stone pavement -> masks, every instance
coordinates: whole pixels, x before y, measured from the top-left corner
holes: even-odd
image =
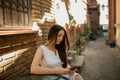
[[[104,37],[97,38],[97,40],[88,42],[86,45],[85,51],[82,53],[84,56],[84,64],[83,66],[80,74],[82,75],[85,80],[120,80],[120,50],[117,48],[110,48],[108,45],[107,47],[105,43],[106,37],[108,35],[104,34]]]

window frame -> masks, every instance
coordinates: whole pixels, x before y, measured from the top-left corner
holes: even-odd
[[[30,20],[31,8],[32,4],[31,6],[31,0],[0,0],[0,11],[1,9],[0,13],[1,12],[0,16],[2,16],[0,22],[0,28],[29,28],[30,26]]]

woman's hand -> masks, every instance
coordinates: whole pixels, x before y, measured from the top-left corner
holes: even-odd
[[[66,68],[55,68],[56,74],[69,74],[70,73],[70,69]]]
[[[69,68],[57,68],[55,70],[57,75],[58,74],[74,74],[77,70],[77,68],[76,68],[72,70]]]
[[[77,71],[79,70],[75,67],[73,67],[68,69],[70,70],[69,73],[70,74],[72,74],[76,72]]]

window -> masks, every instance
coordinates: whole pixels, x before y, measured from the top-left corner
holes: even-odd
[[[4,27],[7,28],[17,28],[15,27],[19,28],[23,28],[31,26],[30,25],[30,16],[31,4],[31,0],[0,0],[0,17],[1,15],[0,20],[0,28]]]

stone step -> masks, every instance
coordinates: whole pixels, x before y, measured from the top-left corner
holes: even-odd
[[[71,61],[71,66],[77,66],[82,67],[83,65],[84,60],[84,56],[82,55],[78,55],[76,56],[75,56],[74,60]]]

